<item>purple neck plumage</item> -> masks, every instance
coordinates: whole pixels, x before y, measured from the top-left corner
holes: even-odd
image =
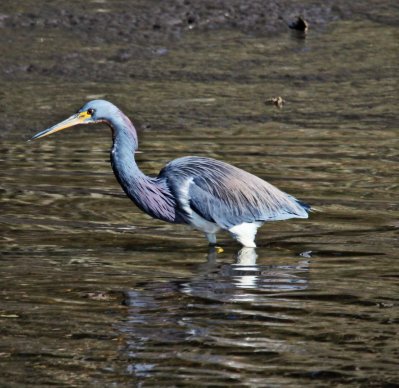
[[[113,145],[111,151],[111,163],[115,176],[125,192],[134,203],[142,210],[153,217],[169,222],[179,222],[176,213],[176,203],[167,186],[166,182],[160,179],[147,176],[140,170],[136,163],[134,154],[138,147],[138,142],[137,133],[132,123],[129,118],[120,111],[108,123],[112,130],[113,136]]]

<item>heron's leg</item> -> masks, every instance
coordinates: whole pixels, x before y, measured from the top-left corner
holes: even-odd
[[[210,246],[212,246],[216,245],[217,242],[216,235],[215,233],[205,233],[205,234]]]
[[[255,248],[244,247],[237,253],[236,258],[237,260],[236,264],[242,265],[246,265],[255,266],[258,255],[257,254]]]
[[[242,223],[234,226],[229,229],[229,231],[232,237],[239,242],[245,247],[250,248],[256,248],[255,239],[258,227],[261,226],[261,222],[253,222],[251,223]]]

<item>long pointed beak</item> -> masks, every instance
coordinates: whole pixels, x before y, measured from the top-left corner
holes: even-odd
[[[61,122],[57,124],[34,135],[29,141],[35,140],[52,134],[67,128],[80,124],[87,124],[92,122],[91,115],[86,112],[82,112],[73,115]]]

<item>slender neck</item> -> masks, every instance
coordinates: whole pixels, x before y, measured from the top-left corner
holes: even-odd
[[[120,115],[115,116],[109,124],[112,129],[113,135],[113,145],[111,151],[111,163],[115,176],[125,192],[139,208],[151,216],[169,222],[177,222],[176,207],[175,201],[169,190],[165,181],[147,176],[140,170],[135,160],[134,154],[138,147],[137,133],[131,121],[120,111]]]
[[[138,146],[138,139],[136,130],[134,126],[130,120],[123,112],[119,111],[117,115],[116,113],[108,123],[112,130],[113,142],[113,148],[115,147],[115,143],[117,142],[126,146],[133,153],[137,150]]]

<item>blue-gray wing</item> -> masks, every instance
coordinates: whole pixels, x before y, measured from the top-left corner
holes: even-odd
[[[241,169],[217,160],[200,157],[183,157],[170,162],[161,172],[159,177],[165,179],[178,201],[182,213],[190,214],[190,210],[195,212],[208,221],[213,222],[225,229],[246,222],[281,220],[291,218],[307,218],[309,206],[302,203],[263,180]]]

